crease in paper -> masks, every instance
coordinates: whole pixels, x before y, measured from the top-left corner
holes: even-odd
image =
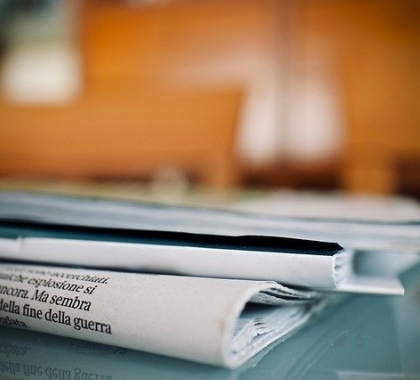
[[[75,338],[170,356],[205,363],[233,368],[240,366],[265,347],[294,330],[308,320],[322,302],[323,296],[315,291],[294,290],[272,282],[142,274],[55,267],[30,266],[10,264],[0,264],[0,323]]]

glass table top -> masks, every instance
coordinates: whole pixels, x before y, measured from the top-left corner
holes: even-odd
[[[107,380],[126,379],[268,379],[420,379],[420,268],[417,267],[404,275],[403,280],[406,287],[406,295],[402,297],[351,295],[287,339],[266,350],[244,366],[234,371],[135,351],[6,327],[0,327],[0,380],[11,379]]]

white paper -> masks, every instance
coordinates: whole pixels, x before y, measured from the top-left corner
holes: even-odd
[[[250,199],[229,205],[230,209],[240,211],[283,217],[315,218],[318,220],[326,220],[330,219],[339,220],[394,223],[412,221],[420,221],[420,203],[409,197],[366,195],[351,195],[340,192],[329,192],[293,191],[283,190],[273,192],[267,196]]]
[[[281,250],[274,252],[220,249],[216,247],[181,246],[176,244],[144,244],[121,241],[100,241],[72,236],[63,238],[54,236],[26,236],[24,231],[7,232],[7,228],[0,240],[0,257],[10,260],[21,260],[40,263],[69,264],[113,269],[117,268],[158,273],[258,280],[269,280],[287,284],[324,289],[335,289],[344,291],[389,294],[403,294],[403,289],[395,275],[385,277],[385,281],[377,276],[370,276],[367,283],[361,276],[353,276],[350,286],[343,286],[345,277],[352,276],[352,250],[369,248],[373,251],[383,253],[395,252],[402,253],[420,251],[420,224],[415,221],[398,223],[355,221],[281,218],[259,214],[249,214],[219,210],[164,206],[72,197],[66,197],[10,192],[0,192],[0,218],[4,226],[13,221],[58,224],[70,226],[136,230],[153,230],[160,231],[231,235],[259,235],[301,238],[340,242],[345,248],[341,255],[311,255],[309,242],[307,252],[281,254]],[[360,279],[360,286],[355,282]]]
[[[334,290],[337,284],[335,278],[335,266],[336,256],[313,255],[309,254],[237,250],[173,245],[144,244],[101,241],[66,239],[38,238],[0,239],[0,257],[12,260],[20,260],[36,262],[40,264],[51,263],[58,265],[76,264],[85,267],[118,269],[143,272],[186,275],[204,277],[213,277],[270,281],[275,281],[286,284]],[[351,270],[351,261],[348,266]]]
[[[276,236],[337,242],[347,249],[353,249],[415,253],[420,252],[420,220],[417,212],[409,213],[395,211],[400,209],[405,210],[411,205],[414,210],[420,209],[419,204],[413,201],[408,206],[403,202],[390,202],[391,206],[387,208],[385,203],[377,206],[370,212],[367,206],[368,202],[360,202],[372,218],[367,219],[362,217],[355,219],[342,217],[343,213],[335,213],[333,218],[318,218],[312,215],[302,216],[285,216],[275,210],[283,207],[272,200],[248,208],[252,213],[241,212],[223,209],[198,208],[156,205],[144,203],[122,202],[96,198],[68,197],[2,191],[0,195],[0,218],[84,226],[171,231],[195,233],[230,235],[257,235]],[[347,203],[337,201],[336,210],[341,205],[347,210],[359,203],[355,201]],[[238,210],[246,209],[246,205],[236,205],[231,208]],[[271,208],[271,216],[266,213],[266,208]],[[349,213],[353,216],[360,216],[360,213]],[[388,217],[398,213],[398,218]],[[385,216],[381,220],[378,215]]]
[[[274,281],[284,284],[323,290],[394,295],[403,295],[404,288],[396,275],[355,276],[353,272],[353,253],[343,251],[332,256],[311,254],[236,250],[173,245],[144,244],[70,239],[36,238],[0,239],[0,258],[41,264],[68,265],[78,265],[88,268],[117,269],[141,272],[207,277],[269,281]]]
[[[70,337],[176,357],[211,364],[234,368],[239,366],[265,347],[299,327],[323,304],[323,297],[318,292],[289,289],[273,282],[252,281],[140,274],[7,264],[1,264],[0,269],[0,323]]]

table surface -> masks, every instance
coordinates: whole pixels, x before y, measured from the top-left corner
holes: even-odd
[[[233,371],[155,355],[28,331],[0,326],[0,379],[90,379],[112,380],[119,379],[252,379],[388,379],[420,379],[420,268],[417,267],[404,275],[403,280],[406,287],[406,296],[400,297],[354,295],[348,297],[334,308],[297,332],[286,340],[268,349],[241,368]]]

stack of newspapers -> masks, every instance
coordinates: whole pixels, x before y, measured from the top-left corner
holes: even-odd
[[[410,214],[389,217],[381,213],[371,218],[306,215],[295,216],[271,212],[276,204],[275,199],[261,207],[212,208],[188,207],[25,192],[2,191],[0,195],[0,324],[34,330],[233,368],[240,366],[264,348],[288,336],[341,295],[347,293],[365,293],[401,296],[404,290],[398,278],[399,272],[420,261],[420,213],[417,203],[409,206]],[[269,207],[267,212],[257,213],[265,207]]]

